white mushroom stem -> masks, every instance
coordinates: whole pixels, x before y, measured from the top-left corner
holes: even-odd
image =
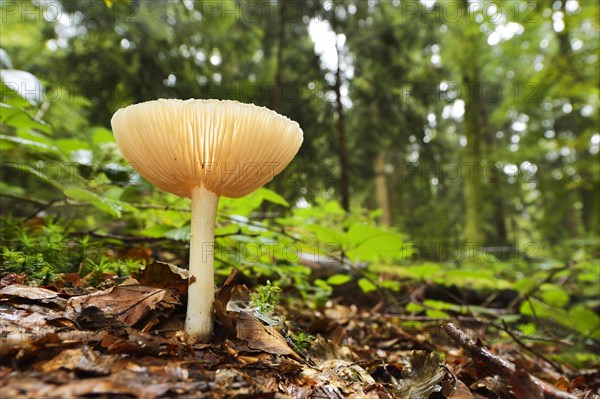
[[[185,330],[189,335],[197,337],[200,342],[209,342],[212,336],[213,328],[214,273],[214,232],[216,215],[219,198],[217,194],[207,190],[201,185],[192,189],[191,195],[192,203],[192,213],[190,247],[189,273],[188,302],[185,326]]]

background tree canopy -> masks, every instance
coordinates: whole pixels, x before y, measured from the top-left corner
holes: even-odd
[[[26,270],[44,283],[60,272],[112,272],[125,276],[150,257],[183,265],[189,237],[189,201],[158,191],[132,170],[120,155],[109,127],[112,114],[120,107],[157,98],[212,98],[237,100],[271,108],[301,124],[305,141],[293,163],[267,187],[241,200],[221,200],[217,230],[217,262],[224,277],[233,266],[296,288],[305,298],[323,300],[347,280],[342,273],[314,281],[302,256],[334,258],[361,269],[358,284],[365,293],[377,290],[400,292],[403,279],[464,287],[515,291],[518,295],[510,309],[526,319],[540,317],[577,330],[581,351],[560,355],[575,363],[590,360],[584,337],[599,338],[597,307],[600,237],[599,2],[590,0],[395,0],[391,1],[123,0],[77,0],[23,1],[3,0],[1,6],[1,74],[0,133],[3,272]],[[431,302],[406,308],[410,312],[447,316],[448,309]],[[242,253],[240,245],[263,247],[275,241],[274,252]],[[124,263],[115,260],[141,244],[142,252]]]

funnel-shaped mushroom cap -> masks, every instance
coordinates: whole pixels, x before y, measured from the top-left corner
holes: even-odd
[[[129,106],[118,110],[114,115],[111,122],[116,140],[124,156],[140,174],[156,186],[168,192],[184,197],[190,197],[192,188],[202,185],[208,190],[220,195],[234,198],[243,196],[263,186],[286,167],[296,154],[303,140],[303,132],[297,123],[266,108],[234,101],[204,100],[169,100],[161,99]]]

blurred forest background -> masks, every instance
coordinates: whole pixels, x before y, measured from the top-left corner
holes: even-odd
[[[505,306],[516,320],[546,319],[563,328],[574,328],[583,338],[599,338],[598,284],[600,240],[599,3],[594,0],[547,0],[237,1],[56,0],[1,2],[0,60],[2,71],[1,129],[2,180],[1,184],[3,271],[27,271],[43,282],[60,272],[113,271],[121,276],[151,258],[185,265],[190,202],[156,190],[130,169],[118,151],[110,130],[110,118],[119,107],[156,98],[213,98],[238,100],[268,107],[297,121],[304,131],[304,144],[292,164],[266,188],[242,200],[221,200],[217,237],[219,273],[224,276],[232,266],[295,288],[307,299],[328,298],[336,287],[348,283],[346,271],[315,280],[306,264],[334,258],[353,270],[363,291],[402,292],[403,281],[419,281],[516,294]],[[417,302],[399,304],[408,312],[445,317],[458,309],[442,301]],[[581,339],[581,350],[560,355],[578,365],[595,357]],[[257,245],[258,251],[239,250],[241,245]]]

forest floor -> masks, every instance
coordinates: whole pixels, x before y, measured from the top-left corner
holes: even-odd
[[[461,316],[451,321],[389,312],[384,300],[369,308],[348,304],[341,298],[333,299],[319,309],[304,308],[301,299],[277,307],[274,315],[264,316],[249,307],[249,292],[234,271],[217,295],[215,302],[215,333],[211,344],[196,343],[182,331],[187,283],[174,273],[148,268],[118,285],[104,284],[93,290],[85,288],[78,276],[66,275],[61,285],[49,287],[29,287],[24,275],[7,275],[0,283],[0,398],[159,398],[168,397],[203,398],[374,398],[438,399],[501,398],[535,399],[554,398],[586,399],[599,398],[600,376],[598,370],[578,370],[551,360],[552,344],[540,349],[525,343],[514,333],[508,337],[499,330],[493,333],[489,320]],[[295,328],[300,328],[315,337],[305,348],[306,339],[291,339]]]

